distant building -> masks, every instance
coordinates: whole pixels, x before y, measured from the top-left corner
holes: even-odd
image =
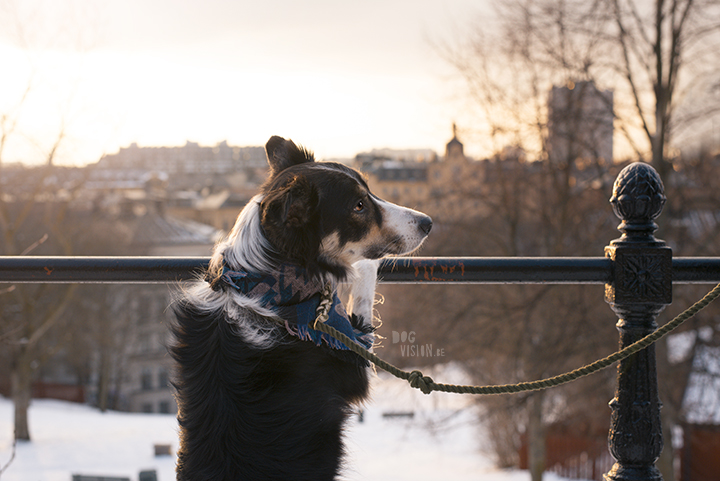
[[[121,199],[144,199],[144,202],[154,201],[162,204],[167,214],[180,218],[185,218],[209,225],[227,232],[231,229],[240,210],[257,191],[260,184],[266,180],[268,168],[264,147],[254,146],[240,147],[230,146],[224,141],[213,147],[201,146],[191,141],[180,147],[140,147],[134,143],[126,148],[121,148],[117,153],[103,156],[98,163],[92,166],[83,185],[88,197],[97,203],[115,203],[119,205]],[[134,208],[142,208],[135,203]]]
[[[548,101],[548,154],[551,162],[570,163],[582,158],[595,159],[603,159],[608,162],[613,162],[613,92],[609,90],[600,90],[590,81],[571,82],[566,86],[556,86],[552,88]]]
[[[458,139],[456,126],[453,124],[453,138],[447,143],[444,156],[440,158],[434,153],[420,150],[395,152],[414,152],[409,157],[395,158],[390,157],[391,151],[374,151],[368,154],[361,154],[356,157],[356,167],[365,172],[368,177],[371,190],[384,199],[418,209],[429,214],[437,221],[451,222],[463,217],[472,217],[485,212],[484,204],[479,200],[479,193],[485,177],[485,161],[478,162],[465,156],[463,143]]]
[[[114,301],[119,322],[126,323],[128,340],[125,347],[123,369],[119,370],[115,384],[120,390],[116,395],[119,401],[117,408],[135,412],[176,413],[177,407],[170,381],[174,364],[166,350],[171,338],[168,326],[174,319],[173,310],[168,308],[172,303],[172,288],[165,285],[148,285],[144,286],[121,286],[116,290]],[[177,218],[168,214],[155,203],[144,209],[124,209],[128,213],[117,220],[123,223],[131,233],[131,246],[133,251],[143,255],[162,256],[209,256],[213,246],[222,233],[216,229],[190,220]]]
[[[266,169],[266,159],[264,147],[237,147],[229,146],[225,140],[213,147],[201,146],[197,143],[188,141],[183,147],[139,147],[135,142],[126,148],[122,148],[115,154],[104,155],[96,166],[100,169],[125,170],[149,170],[175,174],[197,173],[206,174],[222,174],[240,171],[247,168]]]
[[[255,194],[256,188],[239,190],[235,189],[223,188],[213,192],[200,192],[199,195],[187,198],[173,198],[171,206],[168,206],[168,213],[176,217],[191,220],[208,225],[228,233],[234,225],[240,212]]]
[[[171,383],[173,361],[167,350],[171,337],[168,327],[174,320],[172,305],[174,293],[180,285],[148,284],[144,285],[118,285],[109,290],[98,293],[99,312],[103,315],[97,322],[97,346],[92,357],[92,369],[87,384],[88,399],[99,406],[131,412],[175,413],[177,408]],[[223,234],[218,229],[186,218],[179,218],[169,213],[163,201],[151,196],[129,196],[115,195],[111,200],[98,207],[123,235],[117,240],[130,255],[165,256],[209,256],[215,243]]]
[[[465,155],[463,143],[458,139],[456,125],[452,124],[453,137],[446,145],[445,155],[429,164],[428,171],[429,190],[430,195],[425,206],[425,211],[440,221],[453,222],[462,218],[466,219],[480,215],[484,212],[484,205],[481,201],[485,176],[485,161],[475,161]]]
[[[415,161],[397,160],[392,160],[384,158],[376,158],[371,165],[366,164],[364,170],[368,178],[371,190],[382,198],[391,202],[412,205],[423,202],[428,198],[427,171],[427,163]]]

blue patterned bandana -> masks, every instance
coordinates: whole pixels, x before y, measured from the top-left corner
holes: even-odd
[[[221,276],[211,282],[211,288],[216,289],[219,283],[233,288],[245,295],[259,301],[262,306],[274,312],[283,320],[289,333],[303,340],[314,342],[318,346],[324,343],[333,349],[349,351],[345,344],[311,327],[317,316],[316,312],[322,298],[323,282],[309,277],[304,269],[296,265],[282,264],[275,275],[231,270],[225,265]],[[344,307],[334,291],[327,324],[346,335],[360,345],[368,349],[372,347],[374,340],[373,329],[368,327],[368,333],[352,326]]]

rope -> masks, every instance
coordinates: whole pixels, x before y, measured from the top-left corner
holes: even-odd
[[[409,372],[402,370],[380,358],[355,342],[347,336],[325,323],[331,303],[326,301],[328,295],[332,297],[332,291],[329,285],[324,286],[323,299],[317,309],[318,315],[312,328],[331,336],[343,343],[353,352],[368,361],[398,378],[408,381],[413,388],[419,389],[425,394],[435,391],[465,394],[490,395],[515,393],[540,390],[565,384],[599,371],[644,349],[668,334],[703,309],[713,301],[720,296],[720,284],[719,284],[696,303],[659,329],[617,352],[607,357],[572,371],[552,377],[536,381],[490,386],[457,385],[437,383],[417,370]]]

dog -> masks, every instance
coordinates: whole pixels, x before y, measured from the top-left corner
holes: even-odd
[[[423,213],[386,202],[371,193],[361,173],[340,163],[316,162],[312,153],[288,140],[273,135],[265,147],[270,170],[269,177],[257,195],[244,207],[228,237],[216,244],[206,275],[182,289],[174,303],[176,318],[170,352],[177,365],[174,383],[178,405],[180,440],[176,469],[178,481],[219,480],[332,480],[340,473],[343,458],[342,429],[354,405],[368,398],[368,364],[340,342],[312,328],[323,287],[347,283],[350,295],[346,310],[335,293],[327,322],[366,348],[373,348],[373,308],[378,261],[385,256],[409,254],[420,246],[432,228],[432,219]]]

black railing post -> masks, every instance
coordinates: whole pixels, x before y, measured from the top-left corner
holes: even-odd
[[[657,329],[655,318],[672,300],[672,250],[654,236],[657,226],[654,221],[660,214],[665,201],[663,184],[656,171],[649,164],[635,163],[625,168],[618,176],[614,184],[611,202],[615,213],[622,221],[618,228],[623,235],[605,248],[605,253],[613,262],[613,282],[606,285],[606,299],[619,319],[617,326],[620,336],[620,346],[625,347]],[[655,465],[663,446],[655,352],[653,345],[620,363],[618,367],[617,385],[614,399],[609,403],[612,411],[609,438],[609,450],[617,462],[605,476],[605,480],[663,480]]]

